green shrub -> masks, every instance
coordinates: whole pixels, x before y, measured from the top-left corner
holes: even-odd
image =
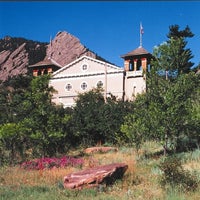
[[[160,163],[159,167],[163,173],[162,174],[160,183],[163,186],[169,185],[173,187],[173,186],[177,186],[181,189],[189,191],[190,190],[194,191],[197,189],[198,185],[198,180],[196,176],[190,173],[190,172],[183,169],[180,158],[179,158],[175,156],[171,156],[173,157],[166,157],[166,159]]]

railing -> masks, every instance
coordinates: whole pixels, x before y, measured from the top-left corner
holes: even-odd
[[[136,71],[128,71],[126,72],[127,76],[128,77],[132,77],[143,76],[143,71],[142,70],[138,70]]]

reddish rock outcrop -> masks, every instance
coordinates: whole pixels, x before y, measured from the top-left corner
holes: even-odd
[[[21,74],[27,74],[28,70],[28,68],[27,68],[29,64],[32,64],[41,60],[45,57],[46,53],[46,47],[47,43],[43,43],[37,42],[31,40],[27,40],[23,38],[12,38],[7,36],[6,38],[0,40],[0,80],[3,81],[7,80],[10,76],[11,77]]]
[[[63,31],[64,32],[58,32],[54,39],[49,43],[51,44],[46,43],[38,42],[21,38],[14,38],[7,36],[3,39],[0,39],[0,80],[4,81],[8,79],[8,77],[12,77],[16,75],[28,73],[28,66],[35,64],[45,59],[51,58],[62,66],[66,65],[78,58],[84,55],[104,61],[107,61],[102,58],[95,53],[91,51],[80,42],[79,39],[67,32]]]
[[[60,65],[64,66],[68,64],[78,58],[84,55],[94,58],[104,61],[106,60],[100,57],[95,53],[90,50],[82,44],[81,43],[79,39],[71,34],[65,31],[62,32],[58,32],[55,37],[50,43],[48,46],[47,51],[46,59],[48,59],[50,57],[60,64]]]
[[[0,62],[2,66],[1,67],[0,80],[4,80],[3,81],[7,80],[9,76],[11,77],[19,74],[23,74],[27,73],[28,55],[24,47],[25,47],[25,43],[20,46],[14,51],[12,52],[8,50],[0,53]]]
[[[68,189],[77,189],[88,188],[97,186],[102,183],[107,185],[111,184],[117,179],[122,178],[128,167],[129,166],[123,163],[114,163],[112,164],[104,165],[88,169],[73,173],[69,174],[68,175],[64,177],[64,187]]]

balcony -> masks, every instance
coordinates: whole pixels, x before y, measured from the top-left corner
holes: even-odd
[[[127,78],[136,77],[142,77],[143,75],[143,71],[142,70],[138,70],[136,71],[127,71],[126,74]]]

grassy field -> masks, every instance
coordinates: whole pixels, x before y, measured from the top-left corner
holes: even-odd
[[[139,154],[136,154],[134,150],[130,148],[120,148],[118,152],[98,153],[84,157],[85,162],[82,168],[83,169],[101,164],[108,164],[118,162],[123,162],[128,164],[128,168],[122,180],[118,180],[112,185],[108,187],[104,186],[92,189],[85,189],[80,191],[76,190],[68,190],[63,188],[63,177],[69,173],[81,170],[80,168],[70,167],[62,169],[38,170],[25,170],[18,167],[20,166],[10,167],[4,167],[0,168],[0,200],[69,200],[133,200],[179,200],[200,200],[200,185],[197,190],[193,192],[182,192],[175,187],[163,188],[160,185],[161,170],[158,168],[158,164],[163,160],[163,156],[154,156],[156,152],[160,151],[160,147],[154,143],[148,142],[140,149]],[[179,154],[182,159],[184,169],[188,170],[196,173],[196,177],[200,180],[200,150],[194,150],[196,151]],[[154,155],[152,156],[146,156],[148,155]]]

